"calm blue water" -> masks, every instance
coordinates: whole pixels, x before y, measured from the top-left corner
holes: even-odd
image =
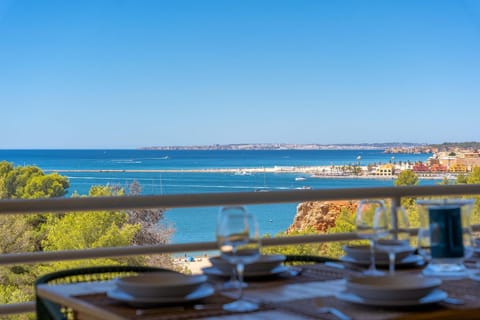
[[[136,150],[0,150],[0,160],[12,162],[16,165],[35,165],[46,171],[55,170],[139,170],[229,168],[256,168],[280,166],[315,166],[344,165],[356,163],[357,156],[361,156],[361,164],[388,162],[393,155],[376,150],[293,150],[271,151],[186,151]],[[236,175],[228,173],[130,172],[64,172],[71,184],[69,195],[75,191],[81,194],[86,194],[92,185],[103,185],[107,184],[125,186],[135,180],[141,184],[143,194],[174,194],[253,191],[262,188],[277,190],[285,190],[307,185],[314,189],[389,186],[393,186],[393,179],[340,179],[328,178],[324,179],[310,178],[305,181],[294,181],[298,174],[261,173],[249,175]],[[171,209],[166,212],[167,223],[173,224],[176,230],[172,242],[177,243],[195,241],[212,241],[218,207]],[[286,229],[292,223],[296,210],[297,203],[287,204],[250,206],[249,208],[258,218],[262,233],[275,234]],[[432,154],[394,154],[395,161],[425,161]],[[422,180],[420,184],[436,184],[434,180]]]

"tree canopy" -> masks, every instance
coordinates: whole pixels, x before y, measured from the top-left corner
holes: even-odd
[[[404,170],[399,173],[398,178],[395,180],[394,185],[397,186],[414,186],[418,184],[419,180],[417,175],[411,170]]]
[[[0,253],[7,253],[45,251],[78,250],[105,247],[168,243],[174,228],[167,228],[162,222],[164,218],[163,209],[152,209],[109,211],[97,211],[19,215],[0,215],[0,231],[3,236],[0,239]],[[0,267],[0,303],[7,303],[33,300],[32,284],[35,278],[44,273],[62,269],[88,265],[145,264],[174,268],[171,257],[163,255],[157,257],[139,256],[120,258],[86,259],[75,261],[64,261],[23,266],[17,265]],[[62,197],[66,195],[69,187],[69,179],[56,173],[45,174],[40,168],[33,166],[16,166],[3,160],[0,164],[0,197],[6,199],[21,198],[25,199]],[[95,185],[90,188],[87,197],[128,196],[127,190],[116,186]],[[133,195],[140,194],[140,185],[134,182],[128,191]],[[81,197],[76,193],[74,197]]]
[[[34,166],[21,166],[15,167],[10,163],[3,161],[0,164],[0,198],[24,198],[28,199],[33,198],[42,198],[61,197],[65,195],[69,187],[69,182],[67,178],[56,173],[46,174],[39,168]]]

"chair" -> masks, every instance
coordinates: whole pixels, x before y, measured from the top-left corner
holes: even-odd
[[[34,283],[36,291],[39,284],[61,284],[85,282],[100,281],[107,281],[122,276],[132,275],[144,272],[160,272],[164,271],[173,272],[173,271],[161,268],[142,266],[101,266],[97,267],[93,267],[79,268],[63,270],[46,274],[36,279]],[[65,320],[76,319],[73,311],[69,309],[52,302],[47,299],[40,298],[36,292],[36,310],[37,320]]]

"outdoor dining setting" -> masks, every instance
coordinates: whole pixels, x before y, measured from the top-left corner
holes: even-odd
[[[446,199],[418,201],[422,223],[419,229],[410,228],[407,214],[401,206],[397,207],[393,216],[388,213],[383,200],[367,199],[359,203],[355,218],[357,240],[343,246],[344,255],[338,259],[321,256],[262,254],[262,241],[256,216],[244,206],[224,206],[220,208],[214,232],[219,255],[208,258],[211,265],[202,269],[202,273],[189,275],[162,268],[117,266],[65,270],[46,275],[36,280],[37,319],[190,319],[194,318],[217,319],[341,319],[470,319],[480,317],[480,274],[478,270],[480,256],[475,235],[469,224],[469,214],[474,201],[467,199]],[[359,239],[368,240],[369,244],[359,243]]]

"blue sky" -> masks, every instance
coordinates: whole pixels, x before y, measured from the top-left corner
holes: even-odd
[[[0,148],[131,148],[156,145],[191,145],[268,142],[275,143],[356,143],[401,141],[435,143],[458,141],[480,141],[480,1],[470,0],[379,1],[367,0],[346,1],[296,0],[189,1],[185,0],[166,1],[92,0],[72,1],[0,0]]]

